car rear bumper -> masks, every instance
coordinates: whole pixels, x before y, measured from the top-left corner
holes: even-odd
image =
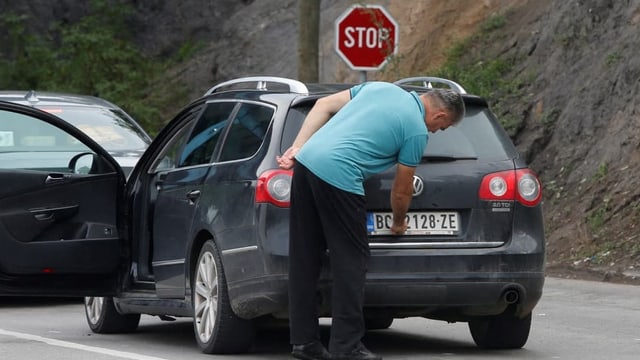
[[[461,274],[460,278],[438,279],[383,279],[369,278],[365,290],[365,307],[372,311],[389,313],[395,317],[420,316],[451,321],[464,321],[473,316],[496,315],[502,313],[511,305],[515,315],[523,316],[531,312],[540,299],[544,282],[544,273],[519,273],[517,274],[501,274],[501,276],[465,276]]]
[[[545,242],[539,209],[524,209],[514,220],[514,228],[508,241],[499,241],[501,245],[493,247],[458,248],[383,248],[372,246],[365,289],[365,311],[381,312],[394,317],[421,316],[453,321],[463,321],[475,316],[500,314],[508,308],[518,316],[524,316],[531,312],[541,297],[544,282]],[[287,305],[287,233],[284,227],[277,231],[272,228],[261,237],[261,245],[252,252],[239,252],[232,255],[235,259],[229,263],[244,265],[228,270],[229,290],[233,309],[240,317],[249,318],[279,312],[286,315]],[[328,267],[323,271],[319,290],[322,314],[328,315],[330,310],[330,274]],[[377,241],[385,241],[384,237],[378,237]]]
[[[369,312],[381,312],[388,316],[399,317],[420,316],[451,321],[464,321],[473,316],[500,314],[510,307],[516,316],[523,316],[531,312],[540,299],[544,282],[544,273],[541,266],[534,266],[537,270],[529,269],[532,264],[540,264],[541,255],[497,256],[465,256],[417,256],[411,258],[376,254],[372,252],[371,263],[365,288],[365,306]],[[252,318],[262,315],[287,311],[287,273],[267,274],[257,279],[235,282],[228,285],[233,309],[242,318]],[[329,316],[331,297],[331,284],[329,272],[325,268],[319,287],[321,313]],[[469,269],[469,264],[477,264],[477,270]],[[491,259],[495,260],[496,264],[489,264]],[[279,257],[281,261],[286,261],[285,257]]]

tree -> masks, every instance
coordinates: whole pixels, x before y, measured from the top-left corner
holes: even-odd
[[[318,82],[319,76],[318,72],[319,64],[318,66],[319,26],[320,0],[300,0],[299,4],[298,41],[298,77],[300,81],[307,82]]]

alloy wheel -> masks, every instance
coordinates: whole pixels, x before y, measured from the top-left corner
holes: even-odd
[[[93,324],[97,324],[100,320],[102,314],[104,303],[104,297],[86,297],[84,298],[86,308],[87,316],[88,321]]]
[[[194,310],[197,335],[203,343],[208,342],[213,334],[218,315],[219,289],[219,281],[218,272],[212,252],[205,252],[202,256],[199,262],[195,281]]]

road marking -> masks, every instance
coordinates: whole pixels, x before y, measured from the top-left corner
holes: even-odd
[[[81,350],[100,354],[107,355],[134,360],[167,360],[162,358],[114,350],[90,346],[78,344],[70,342],[47,338],[35,335],[16,332],[0,329],[0,335],[10,336],[21,339],[42,342],[49,345],[68,348],[77,350]]]

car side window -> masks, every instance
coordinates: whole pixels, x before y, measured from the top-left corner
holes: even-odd
[[[260,147],[262,143],[274,113],[273,107],[255,103],[243,103],[240,108],[237,114],[234,118],[222,149],[220,161],[230,161],[250,157],[256,153]]]
[[[213,155],[213,152],[232,114],[233,110],[237,103],[235,102],[214,102],[208,104],[195,126],[181,153],[178,164],[179,167],[191,166],[209,163]]]
[[[180,151],[184,145],[190,129],[194,121],[189,121],[177,132],[164,148],[151,167],[149,171],[151,173],[170,170],[177,167]]]
[[[0,168],[9,169],[24,169],[63,172],[74,172],[70,165],[73,158],[84,154],[92,153],[91,149],[63,130],[44,121],[27,115],[6,111],[0,111]]]
[[[287,114],[282,136],[280,147],[280,152],[283,153],[293,144],[294,140],[298,133],[301,128],[305,118],[311,109],[313,103],[309,104],[304,104],[300,106],[290,108]]]

